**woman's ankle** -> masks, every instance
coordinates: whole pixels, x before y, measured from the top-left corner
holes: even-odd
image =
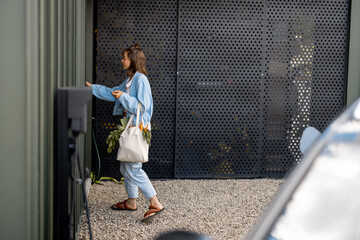
[[[149,199],[151,205],[160,206],[162,206],[158,199],[156,195],[155,196]]]
[[[136,200],[138,199],[134,198],[129,198],[128,197],[127,202],[131,204],[136,204]]]

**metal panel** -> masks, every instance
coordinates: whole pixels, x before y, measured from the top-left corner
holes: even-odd
[[[19,182],[26,191],[17,186],[17,187],[12,186],[16,192],[16,197],[22,201],[25,205],[26,213],[22,212],[19,205],[11,200],[17,207],[6,205],[10,212],[20,219],[25,219],[27,226],[22,232],[26,237],[22,239],[41,239],[42,233],[39,232],[39,227],[40,221],[38,208],[41,207],[39,203],[39,187],[38,176],[33,173],[38,172],[39,162],[39,140],[38,136],[40,127],[38,123],[39,103],[39,90],[36,79],[39,79],[39,71],[38,67],[39,57],[39,27],[38,23],[39,19],[39,15],[38,0],[25,1],[26,16],[25,27],[26,39],[26,57],[24,57],[26,65],[26,70],[23,84],[20,80],[19,84],[24,85],[26,90],[26,97],[25,104],[21,101],[21,106],[25,106],[26,118],[26,148],[25,155],[26,163],[21,167],[26,169],[26,184]],[[6,231],[1,230],[3,239],[16,238],[13,230],[8,228]],[[19,130],[17,123],[12,118],[11,125],[7,125],[9,130],[15,129]],[[5,166],[2,167],[11,175],[19,174],[19,169],[16,169],[16,172],[12,172]],[[11,157],[5,157],[6,153],[1,151],[3,157],[12,160],[15,158],[12,151]],[[18,192],[26,192],[26,197],[21,199]],[[22,227],[18,225],[19,221],[12,225],[19,229]],[[12,11],[7,7],[3,7],[8,11],[14,16]],[[8,231],[11,235],[8,238],[4,232]],[[8,216],[6,212],[1,211],[4,216]],[[13,101],[12,108],[17,108]],[[19,71],[18,65],[13,66]],[[13,197],[7,193],[5,194],[11,198]],[[0,226],[4,226],[3,222],[0,222]],[[12,47],[16,47],[19,51],[17,44]],[[3,44],[8,48],[9,44]],[[9,93],[13,92],[5,88]],[[12,23],[10,27],[15,28]],[[4,132],[3,136],[8,136]],[[4,218],[7,222],[9,218]],[[19,19],[16,15],[14,18]],[[21,149],[17,146],[18,151]],[[22,121],[22,117],[18,120]],[[2,98],[5,95],[1,94]],[[10,78],[15,82],[14,79]]]
[[[360,1],[353,0],[351,4],[351,17],[349,47],[349,53],[348,51],[349,57],[348,70],[347,93],[347,107],[360,96],[360,70],[359,66],[360,60],[360,29],[358,23],[360,23]]]
[[[38,236],[38,229],[31,229],[31,227],[38,227],[38,221],[32,225],[30,221],[39,219],[36,210],[31,208],[36,207],[37,196],[30,193],[33,190],[38,193],[37,185],[33,184],[36,179],[34,175],[29,174],[30,169],[35,166],[37,162],[32,162],[33,158],[37,154],[36,149],[29,149],[27,140],[32,139],[34,132],[28,128],[34,125],[35,119],[23,120],[33,116],[28,108],[28,99],[33,103],[37,102],[30,93],[33,88],[28,88],[27,77],[26,73],[32,73],[36,74],[36,68],[33,72],[29,71],[29,64],[24,60],[28,58],[24,53],[30,48],[24,40],[33,37],[27,30],[26,21],[30,19],[23,13],[28,13],[26,7],[25,1],[2,1],[0,11],[1,30],[7,33],[2,35],[0,49],[2,53],[0,59],[0,74],[2,86],[0,90],[1,101],[0,106],[1,118],[0,122],[1,130],[1,138],[0,153],[1,151],[0,190],[1,194],[0,201],[0,212],[3,217],[0,221],[0,239],[27,239]]]
[[[93,31],[94,25],[94,21],[93,17],[94,11],[93,4],[93,0],[85,0],[85,61],[85,80],[91,82],[93,81],[94,69],[94,60],[93,56],[94,40],[94,35]],[[87,121],[87,132],[85,135],[85,147],[86,145],[85,156],[86,166],[88,166],[90,171],[92,168],[92,130],[93,132],[92,125],[92,121]],[[88,108],[87,116],[92,116],[92,107],[89,103]]]
[[[149,164],[144,165],[150,176],[171,176],[173,141],[170,137],[172,109],[176,107],[175,177],[203,178],[212,177],[283,177],[302,157],[298,147],[301,133],[306,126],[311,125],[321,130],[343,109],[345,100],[346,58],[349,18],[349,0],[329,1],[286,1],[282,0],[212,1],[199,1],[181,0],[177,7],[175,2],[170,6],[161,4],[162,8],[158,10],[159,3],[152,1],[131,2],[99,1],[98,14],[97,82],[107,86],[116,86],[124,71],[119,70],[119,51],[137,40],[152,48],[146,49],[150,64],[157,57],[159,49],[166,45],[157,38],[158,34],[152,20],[161,28],[162,39],[172,39],[177,36],[177,63],[176,106],[173,98],[175,82],[173,71],[164,77],[158,74],[161,85],[153,86],[155,99],[154,124],[154,139]],[[107,133],[119,123],[117,117],[111,117],[113,104],[98,101],[96,109],[97,126],[97,141],[102,152],[102,175],[120,176],[114,154],[107,155],[105,140]],[[170,53],[158,62],[170,66],[175,61]],[[169,16],[174,16],[178,10],[178,20],[169,21]],[[159,123],[160,117],[165,120],[167,131]],[[157,17],[162,11],[166,11],[166,17]],[[160,169],[168,174],[158,174]],[[172,31],[178,24],[178,32]],[[157,54],[153,57],[152,50]]]
[[[98,2],[97,29],[97,76],[96,83],[111,87],[118,85],[125,79],[125,71],[121,69],[120,59],[122,50],[137,42],[141,44],[147,58],[148,77],[152,90],[154,105],[154,110],[152,120],[152,141],[149,156],[150,160],[143,167],[150,177],[173,177],[174,146],[175,100],[176,60],[177,7],[177,1],[106,1],[102,0]],[[108,154],[106,150],[107,146],[105,142],[109,132],[119,124],[120,116],[112,116],[113,103],[96,100],[96,139],[101,157],[101,176],[107,176],[120,177],[119,163],[116,159],[116,153]]]
[[[349,6],[348,1],[302,1],[290,2],[281,0],[271,1],[180,1],[179,32],[179,47],[176,134],[176,163],[175,176],[180,177],[241,177],[274,176],[281,177],[302,158],[298,147],[301,133],[306,126],[313,125],[321,130],[344,108],[344,94],[346,51]]]
[[[179,47],[177,104],[176,125],[176,147],[175,177],[192,177],[196,178],[213,177],[258,176],[259,147],[262,125],[260,108],[262,103],[261,91],[263,62],[263,27],[265,8],[264,1],[196,1],[180,1],[179,28]]]
[[[291,2],[280,0],[267,1],[266,10],[266,40],[265,50],[266,54],[265,61],[265,93],[263,115],[265,131],[263,137],[261,176],[283,176],[293,165],[301,160],[302,156],[299,147],[300,138],[304,128],[310,125],[322,131],[340,111],[344,108],[345,98],[346,47],[347,41],[349,2],[345,0],[339,1],[303,1]]]
[[[50,176],[48,173],[47,163],[49,162],[49,159],[53,160],[52,155],[49,154],[48,147],[53,136],[53,131],[49,132],[48,122],[47,120],[49,112],[48,98],[50,90],[48,87],[48,81],[53,81],[49,77],[50,60],[49,53],[49,43],[50,45],[49,34],[49,4],[43,0],[39,0],[39,44],[42,48],[39,48],[39,68],[40,68],[38,81],[39,91],[39,168],[39,206],[40,204],[39,213],[39,225],[40,239],[46,239],[49,234],[47,230],[48,228],[47,218],[49,213],[49,207],[48,203],[51,203],[48,198],[49,194],[47,186],[47,180]]]
[[[1,193],[3,199],[1,211],[5,217],[1,222],[0,239],[53,239],[53,208],[54,178],[55,134],[56,119],[54,117],[56,110],[55,91],[58,86],[69,86],[73,82],[66,66],[70,61],[75,62],[73,55],[74,49],[68,49],[68,42],[75,40],[73,35],[68,35],[70,24],[77,24],[77,29],[83,32],[84,28],[84,0],[78,5],[81,15],[75,23],[74,17],[70,22],[68,16],[76,14],[69,11],[68,2],[75,2],[70,0],[54,1],[31,0],[27,1],[7,1],[2,4],[0,17],[3,23],[2,28],[7,33],[2,42],[1,76],[4,84],[1,89],[2,103],[1,107],[2,115],[2,126],[7,126],[2,129],[1,149],[3,164]],[[79,58],[77,64],[82,67],[82,71],[74,67],[72,71],[81,71],[76,85],[84,85],[84,58]],[[84,47],[84,38],[80,38],[78,46]],[[81,47],[80,54],[84,56],[84,51]],[[82,214],[81,208],[78,215]],[[80,160],[84,160],[83,154]]]

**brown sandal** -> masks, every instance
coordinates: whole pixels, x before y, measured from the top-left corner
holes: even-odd
[[[126,211],[126,210],[129,211],[136,211],[137,209],[138,208],[133,209],[128,207],[127,202],[126,204],[127,200],[126,200],[122,202],[119,202],[111,206],[111,209],[115,210]]]
[[[154,205],[150,205],[149,207],[149,211],[148,211],[144,214],[144,218],[140,221],[143,222],[145,222],[149,220],[150,219],[151,219],[156,216],[164,210],[165,208],[160,209],[160,208]],[[150,216],[149,216],[150,214],[154,214]]]

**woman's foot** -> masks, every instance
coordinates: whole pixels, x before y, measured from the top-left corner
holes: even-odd
[[[135,211],[137,210],[136,199],[135,200],[133,199],[128,199],[122,202],[119,202],[111,206],[112,209],[115,210],[122,210]]]
[[[163,211],[164,211],[165,208],[160,208],[154,205],[150,205],[149,207],[149,211],[148,211],[144,214],[144,218],[140,221],[142,222],[146,222],[155,217]]]
[[[148,210],[144,215],[144,219],[142,221],[148,220],[149,219],[163,211],[164,208],[158,200],[156,196],[152,197],[150,200],[149,212]]]

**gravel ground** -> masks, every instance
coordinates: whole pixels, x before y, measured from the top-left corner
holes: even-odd
[[[168,231],[179,230],[192,231],[209,236],[213,239],[245,239],[255,223],[273,198],[278,188],[285,180],[263,179],[226,179],[222,180],[184,180],[152,181],[161,203],[166,208],[158,217],[148,223],[139,223],[148,207],[148,203],[141,193],[139,193],[138,210],[134,212],[124,211],[114,211],[110,209],[111,205],[126,198],[125,186],[112,182],[101,182],[101,185],[92,185],[89,194],[89,202],[93,239],[128,239],[132,240],[139,239],[154,239],[160,234]],[[84,212],[82,228],[78,239],[89,239],[87,223]]]

